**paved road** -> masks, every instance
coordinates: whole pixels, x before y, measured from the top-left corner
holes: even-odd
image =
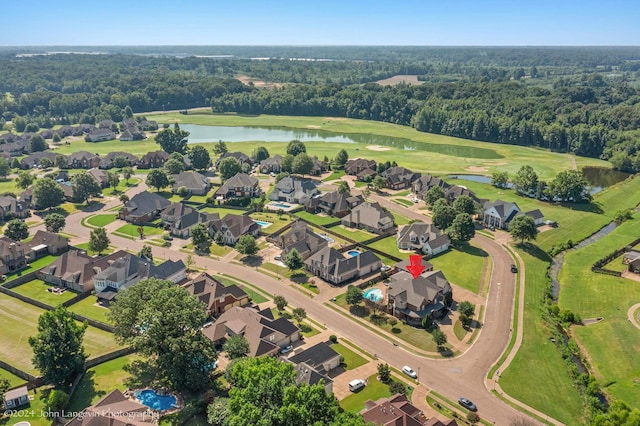
[[[245,266],[195,256],[196,265],[210,271],[223,272],[254,284],[272,294],[283,294],[292,306],[304,308],[308,315],[368,352],[377,354],[380,359],[399,369],[404,365],[411,365],[420,375],[420,382],[453,400],[463,395],[475,402],[482,417],[497,424],[507,425],[514,419],[523,415],[493,395],[485,385],[484,377],[507,345],[509,338],[515,291],[515,278],[509,269],[512,259],[500,245],[486,237],[476,236],[474,241],[493,258],[494,268],[488,293],[484,323],[476,342],[462,355],[454,359],[425,359],[393,344],[372,331],[345,317],[336,313],[330,308],[317,302],[283,282]],[[86,242],[91,231],[80,224],[81,218],[95,213],[81,213],[68,216],[65,231],[78,236],[71,241]],[[135,241],[110,234],[112,245],[124,249],[139,251],[145,241]],[[375,194],[374,199],[408,217],[425,220],[426,216],[402,207]],[[176,250],[153,247],[155,257],[175,260],[186,258],[187,254]],[[129,192],[130,196],[145,189],[145,185],[141,184]],[[117,205],[117,199],[106,202],[105,209]]]

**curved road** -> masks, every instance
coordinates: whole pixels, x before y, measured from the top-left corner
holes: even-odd
[[[473,345],[462,355],[453,359],[425,359],[393,344],[366,328],[308,297],[285,283],[245,266],[194,256],[197,266],[231,275],[252,283],[270,293],[284,295],[291,305],[304,308],[309,316],[348,339],[369,353],[376,353],[378,357],[399,370],[404,365],[411,365],[416,371],[420,370],[420,382],[455,401],[462,395],[477,403],[481,417],[500,425],[507,425],[515,418],[525,416],[496,397],[486,388],[484,380],[487,372],[501,355],[509,340],[515,292],[515,275],[510,272],[509,265],[514,262],[507,251],[497,243],[486,237],[477,235],[473,241],[493,258],[494,265],[487,298],[484,322],[480,334]],[[80,224],[81,218],[95,213],[80,213],[68,216],[65,231],[77,236],[71,243],[86,242],[91,231]],[[112,244],[123,249],[139,251],[145,241],[135,241],[110,234]],[[153,247],[154,255],[161,258],[176,260],[186,258],[187,254],[176,250]],[[399,206],[374,194],[373,198],[385,205],[392,204],[394,209],[411,218],[426,220],[426,216]],[[146,189],[143,183],[128,192],[129,196]],[[107,208],[120,204],[116,199],[107,203]]]

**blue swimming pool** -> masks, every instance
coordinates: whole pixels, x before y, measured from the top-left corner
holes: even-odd
[[[271,225],[273,224],[271,222],[259,221],[255,221],[260,227],[265,228]]]
[[[270,205],[271,206],[279,208],[287,209],[291,207],[291,205],[284,203],[275,202],[271,202]]]
[[[359,251],[355,250],[351,250],[347,252],[348,255],[352,257],[358,256],[360,253]]]
[[[363,297],[373,302],[377,302],[382,300],[383,298],[383,294],[381,290],[377,288],[373,288],[366,290],[363,295]]]
[[[154,410],[161,411],[165,411],[176,406],[177,400],[175,396],[169,394],[165,395],[161,395],[157,394],[155,390],[149,389],[140,391],[136,391],[134,394],[136,398],[140,401],[140,403]]]

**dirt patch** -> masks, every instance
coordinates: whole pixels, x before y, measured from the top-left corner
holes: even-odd
[[[585,326],[594,324],[599,322],[603,320],[605,318],[599,317],[597,318],[593,318],[585,319],[582,321]]]
[[[344,117],[343,117],[326,117],[325,120],[330,121],[344,121],[348,119]]]
[[[317,125],[307,125],[306,128],[315,129],[321,129],[321,126]]]
[[[486,166],[470,166],[465,169],[466,171],[477,172],[486,172],[488,171],[488,167]]]
[[[244,75],[237,75],[236,78],[244,84],[247,85],[250,83],[252,83],[254,87],[273,88],[280,88],[284,86],[282,83],[270,83],[256,78],[252,78],[248,76]]]
[[[387,151],[391,149],[391,148],[378,145],[370,145],[366,147],[367,149],[375,151]]]
[[[386,79],[376,81],[377,84],[382,85],[389,85],[393,86],[398,84],[403,83],[411,85],[416,85],[423,84],[423,82],[418,80],[418,75],[397,75]]]

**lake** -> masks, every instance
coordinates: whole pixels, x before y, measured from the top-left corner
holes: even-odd
[[[414,150],[433,152],[457,157],[487,159],[501,159],[502,155],[491,149],[469,146],[462,146],[450,144],[434,144],[426,142],[417,142],[409,139],[370,134],[348,133],[339,133],[310,129],[295,129],[280,127],[215,126],[188,124],[181,124],[180,128],[190,133],[188,140],[190,144],[221,141],[228,142],[288,142],[295,139],[305,142],[317,142],[374,145],[393,147],[409,151]]]

